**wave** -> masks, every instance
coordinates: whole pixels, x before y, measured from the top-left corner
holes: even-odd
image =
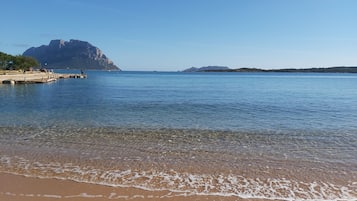
[[[244,175],[215,173],[211,174],[184,172],[172,169],[164,171],[159,171],[155,169],[148,170],[134,169],[101,169],[91,166],[85,166],[75,165],[71,163],[64,163],[57,162],[43,163],[35,161],[31,161],[22,157],[12,157],[4,155],[0,157],[0,172],[22,175],[30,177],[47,178],[52,178],[87,183],[103,185],[115,187],[132,187],[152,191],[161,191],[165,190],[173,192],[184,193],[181,195],[195,195],[234,196],[242,198],[276,199],[283,200],[357,200],[357,182],[351,181],[343,185],[320,181],[306,182],[291,178],[273,178],[269,178],[249,177]]]

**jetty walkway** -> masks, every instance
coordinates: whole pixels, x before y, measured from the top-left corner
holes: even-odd
[[[0,84],[25,84],[42,83],[46,83],[55,81],[59,79],[78,78],[85,78],[88,76],[84,74],[64,74],[49,72],[43,72],[35,71],[33,72],[27,72],[23,73],[15,72],[11,72],[0,74]]]

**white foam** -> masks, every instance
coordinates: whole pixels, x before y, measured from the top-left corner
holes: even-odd
[[[93,195],[85,193],[80,193],[82,194],[74,195],[64,196],[64,198],[104,198],[107,196],[101,195]]]
[[[41,196],[47,198],[53,198],[60,199],[63,197],[59,195],[53,195],[45,194]]]
[[[26,194],[20,193],[18,194],[10,192],[0,192],[1,195],[3,195],[15,197],[39,197],[50,198],[61,199],[62,197],[61,195],[45,194]]]
[[[27,176],[35,176],[41,178],[53,178],[105,185],[109,186],[132,187],[153,191],[165,190],[178,193],[182,196],[200,195],[233,196],[244,198],[252,198],[290,200],[353,200],[357,201],[356,194],[356,188],[357,182],[351,182],[346,186],[341,186],[331,183],[315,182],[309,183],[281,178],[259,179],[261,178],[247,178],[240,175],[231,174],[227,175],[192,174],[193,173],[178,172],[172,169],[166,172],[162,172],[154,170],[146,171],[135,171],[130,169],[124,170],[103,170],[92,167],[82,167],[67,163],[63,164],[57,163],[49,163],[31,162],[24,158],[16,157],[0,156],[0,172],[18,173]],[[99,197],[105,195],[97,195],[82,194],[74,196],[86,197],[84,196]],[[111,194],[109,197],[116,197],[120,195]],[[15,166],[18,172],[12,171]],[[32,174],[36,171],[36,175]]]

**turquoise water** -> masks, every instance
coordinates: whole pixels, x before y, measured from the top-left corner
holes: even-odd
[[[357,127],[357,75],[351,74],[292,74],[258,73],[160,73],[134,72],[89,72],[89,79],[83,80],[61,80],[54,83],[43,85],[2,86],[0,93],[2,111],[7,115],[0,120],[0,124],[6,125],[17,124],[34,124],[49,125],[61,123],[83,126],[119,126],[210,129],[233,130],[269,130],[278,131],[301,130],[347,130],[356,131]]]
[[[170,72],[118,72],[88,71],[88,79],[74,79],[60,80],[53,83],[36,85],[0,85],[0,106],[1,110],[0,127],[0,171],[35,176],[64,178],[85,182],[103,183],[107,185],[123,185],[155,190],[164,189],[204,194],[218,194],[244,197],[315,200],[357,199],[357,74],[279,73],[192,73]],[[77,176],[78,170],[91,170],[92,179]],[[134,180],[139,177],[149,177],[154,179],[144,183]],[[304,190],[301,195],[293,190],[297,186]],[[315,184],[320,187],[318,192],[310,190]],[[58,173],[58,168],[67,169],[66,174]],[[186,178],[196,178],[195,182],[187,182]],[[268,185],[274,179],[276,185]],[[241,185],[250,182],[251,187]],[[172,185],[181,181],[182,185]],[[161,179],[160,185],[154,182]],[[53,170],[54,162],[57,169]],[[25,169],[22,164],[28,164]]]

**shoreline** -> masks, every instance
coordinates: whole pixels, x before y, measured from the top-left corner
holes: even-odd
[[[63,200],[70,201],[93,200],[99,201],[114,200],[131,200],[135,201],[150,200],[173,201],[200,201],[206,200],[229,201],[264,201],[269,199],[259,199],[241,198],[233,196],[199,195],[192,195],[184,193],[177,193],[163,190],[161,191],[151,191],[139,189],[131,187],[113,187],[95,184],[75,182],[76,181],[55,179],[29,177],[7,173],[0,173],[0,200],[24,201],[22,200],[31,201],[42,201]]]
[[[253,147],[257,144],[271,148],[273,144],[264,141],[270,137],[264,138],[260,135],[255,135],[254,143],[247,137],[253,134],[199,132],[198,130],[143,130],[135,131],[131,129],[74,129],[33,129],[29,128],[17,129],[1,128],[0,133],[2,134],[0,150],[0,172],[27,176],[27,180],[33,178],[51,178],[49,179],[36,179],[31,186],[45,180],[66,181],[94,186],[106,186],[111,192],[120,189],[145,189],[136,195],[153,197],[152,192],[161,193],[165,190],[176,192],[179,198],[187,198],[186,191],[199,200],[203,197],[217,197],[217,200],[238,200],[242,197],[289,200],[293,198],[305,200],[356,200],[355,184],[356,173],[354,163],[345,164],[338,161],[332,163],[304,160],[297,158],[283,158],[278,155],[274,157],[270,154],[265,156],[244,147],[249,144]],[[244,148],[234,151],[219,149],[218,143],[232,148],[240,146]],[[79,194],[51,194],[41,191],[40,195],[69,196]],[[278,141],[283,144],[289,144],[284,139],[279,138],[273,141]],[[209,147],[214,147],[213,143],[217,144],[214,152],[210,151]],[[25,193],[8,191],[16,196]],[[89,195],[92,191],[86,190],[82,192]],[[103,199],[109,197],[107,193],[102,195]],[[185,142],[191,141],[190,146]],[[57,187],[53,189],[62,189],[62,187]],[[212,140],[218,138],[222,141]],[[237,143],[229,144],[228,141]],[[299,144],[305,147],[307,144]],[[154,146],[159,143],[159,147]]]

